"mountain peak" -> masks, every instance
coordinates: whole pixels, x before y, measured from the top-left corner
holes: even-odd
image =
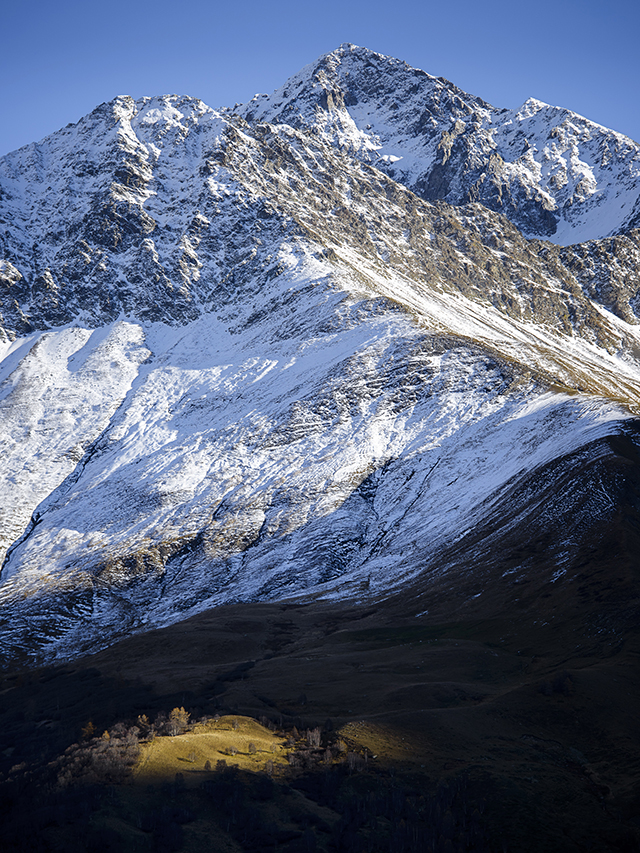
[[[446,79],[432,76],[401,61],[352,44],[344,44],[301,70],[270,96],[260,95],[238,110],[247,120],[283,124],[313,132],[383,171],[428,201],[443,200],[456,205],[477,201],[511,219],[526,235],[565,244],[600,237],[633,227],[640,216],[640,145],[562,108],[552,107],[532,96],[517,110],[496,109],[481,98],[464,92]]]
[[[467,850],[638,850],[635,732],[638,695],[626,696],[637,643],[640,462],[640,230],[620,234],[638,212],[638,146],[567,111],[530,99],[518,110],[501,110],[405,63],[347,43],[308,66],[273,93],[232,110],[215,111],[189,96],[117,97],[44,141],[0,159],[0,666],[21,669],[0,684],[0,789],[12,805],[52,793],[24,823],[1,811],[11,850],[31,849],[157,849],[163,834],[188,850],[206,835],[216,849]],[[235,775],[236,833],[208,823],[234,774],[185,757],[197,738],[222,737],[206,750],[222,749],[230,723],[212,720],[222,704],[295,722],[290,756],[292,788],[283,764],[274,782]],[[162,712],[150,727],[145,715],[177,703],[207,712],[174,755],[131,807],[125,788],[91,816],[98,780],[118,780],[130,747],[165,730]],[[116,712],[95,690],[98,670],[104,691],[121,684],[122,722],[112,729],[115,753],[88,731]],[[316,738],[296,735],[330,716],[341,741]],[[55,761],[39,748],[46,736],[61,750],[82,728],[86,738]],[[110,645],[114,680],[106,680],[102,655],[85,668],[80,658]],[[612,234],[563,248],[540,239]],[[24,672],[30,667],[67,660],[73,668]],[[561,812],[564,823],[553,836],[546,831]],[[111,807],[119,798],[127,808],[126,821]],[[248,768],[265,766],[255,748]],[[528,823],[519,805],[533,802]]]
[[[533,97],[528,97],[519,109],[518,114],[523,116],[523,117],[534,114],[539,111],[550,107],[550,105],[540,100]]]
[[[132,613],[143,612],[168,573],[178,584],[153,615],[155,620],[224,600],[234,571],[241,573],[243,594],[265,596],[334,582],[348,569],[359,582],[371,565],[384,581],[394,548],[380,556],[367,548],[386,531],[370,516],[370,495],[392,459],[404,483],[417,445],[426,462],[469,422],[490,445],[496,410],[505,447],[524,396],[540,413],[561,405],[540,396],[550,382],[637,405],[637,297],[631,281],[640,253],[635,237],[567,250],[528,241],[517,228],[537,236],[557,233],[559,224],[610,230],[637,196],[636,148],[531,99],[521,112],[502,111],[404,62],[345,44],[301,71],[270,96],[257,97],[237,111],[218,112],[190,96],[118,97],[38,145],[0,159],[0,269],[4,370],[0,396],[9,460],[3,496],[6,593],[46,569],[84,589],[130,589]],[[465,515],[453,524],[426,484],[421,503],[442,542],[468,523],[463,476],[450,504]],[[480,505],[503,480],[497,456],[476,491]],[[576,426],[583,408],[570,402],[568,444],[591,437]],[[453,486],[469,461],[461,451],[441,488]],[[307,532],[320,538],[315,569],[305,562]],[[325,566],[327,505],[336,544]],[[118,618],[109,603],[103,625],[114,632]],[[609,402],[603,420],[629,417]],[[403,491],[389,479],[388,500]],[[282,544],[290,556],[271,560]],[[41,430],[42,410],[54,425]],[[254,568],[250,579],[243,572],[245,558]],[[600,414],[589,421],[599,436]]]

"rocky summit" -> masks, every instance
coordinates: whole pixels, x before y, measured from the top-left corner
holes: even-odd
[[[548,535],[544,567],[515,563],[512,580],[574,584],[573,556],[588,531],[619,511],[619,481],[614,477],[592,490],[587,473],[614,436],[634,436],[640,397],[638,272],[640,232],[633,230],[640,194],[639,145],[573,114],[530,100],[517,111],[499,110],[448,82],[366,49],[345,45],[298,73],[273,95],[217,112],[191,97],[115,98],[78,122],[0,160],[2,527],[3,654],[37,660],[64,659],[227,602],[291,598],[374,600],[411,582],[473,587],[465,606],[478,607],[487,587],[479,554],[502,554],[501,532],[515,525],[540,525],[539,498],[574,458],[576,483],[546,510],[546,526],[569,514],[562,540]],[[591,239],[564,247],[558,240],[574,232]]]
[[[545,771],[513,769],[500,737],[559,770],[547,783],[562,801],[578,783],[592,792],[580,801],[582,828],[568,827],[560,805],[541,847],[511,824],[483,846],[445,846],[463,837],[443,828],[437,850],[637,850],[640,795],[633,780],[632,692],[625,692],[637,644],[640,476],[640,145],[571,112],[530,99],[517,110],[501,109],[402,62],[347,43],[303,69],[272,94],[217,111],[190,96],[116,97],[80,121],[0,159],[0,653],[5,672],[91,660],[106,677],[147,679],[168,693],[199,689],[199,707],[224,694],[234,710],[330,716],[345,723],[357,716],[425,732],[425,713],[435,728],[429,754],[449,769],[461,762],[472,779],[500,760],[494,779],[536,779]],[[524,804],[528,796],[496,782],[494,800]],[[615,735],[602,729],[612,693],[618,697]],[[614,774],[606,760],[632,750]]]

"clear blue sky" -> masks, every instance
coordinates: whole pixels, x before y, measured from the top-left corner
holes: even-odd
[[[112,0],[102,3],[72,0],[3,0],[0,58],[0,155],[40,138],[75,120],[117,94],[146,95],[184,93],[197,96],[213,107],[243,102],[259,91],[270,92],[303,66],[347,40],[402,59],[434,75],[446,77],[462,88],[498,106],[515,107],[531,96],[552,104],[568,107],[598,122],[640,140],[640,2],[636,0],[509,0],[390,0],[319,0],[313,3],[302,0],[171,0]]]

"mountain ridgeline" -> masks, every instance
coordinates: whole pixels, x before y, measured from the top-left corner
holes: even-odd
[[[523,583],[532,597],[567,594],[583,571],[585,550],[637,515],[637,415],[640,410],[640,146],[571,112],[530,99],[517,110],[499,109],[403,62],[344,44],[288,80],[279,90],[232,109],[215,110],[187,96],[118,97],[67,128],[0,159],[0,474],[1,640],[6,663],[63,661],[232,602],[281,601],[361,602],[408,594],[407,616],[503,613]],[[617,573],[607,596],[628,615],[634,526],[616,539]],[[620,630],[597,595],[584,603],[585,632],[604,622]]]

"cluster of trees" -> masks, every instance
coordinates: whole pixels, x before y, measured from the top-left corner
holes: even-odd
[[[134,815],[136,833],[143,833],[149,853],[176,853],[186,846],[189,824],[195,820],[208,822],[214,850],[216,839],[230,838],[246,853],[392,853],[484,853],[491,849],[483,829],[483,800],[463,778],[431,788],[426,777],[380,768],[366,753],[345,742],[328,727],[280,729],[271,721],[261,720],[287,740],[291,755],[289,772],[276,774],[271,761],[262,773],[245,772],[221,759],[197,787],[187,786],[182,774],[146,793],[147,799]],[[204,720],[193,721],[183,707],[158,714],[153,723],[141,714],[134,725],[119,724],[99,735],[89,722],[83,727],[83,738],[48,765],[49,781],[39,787],[46,793],[27,809],[29,781],[25,775],[13,788],[13,805],[6,809],[2,853],[51,853],[51,832],[67,834],[69,853],[91,850],[95,853],[116,853],[129,848],[117,830],[96,833],[95,811],[115,812],[121,820],[133,820],[117,792],[139,756],[141,742],[159,736],[175,736]]]
[[[138,716],[136,723],[144,739],[150,739],[155,736],[176,736],[181,734],[190,728],[190,713],[183,707],[175,707],[167,714],[164,712],[159,712],[152,724],[145,715]]]
[[[57,768],[57,783],[62,787],[73,785],[120,784],[125,781],[140,754],[140,729],[136,726],[129,727],[124,724],[118,724],[98,737],[90,737],[92,729],[88,724],[83,730],[85,738],[82,742],[71,745],[53,766]]]
[[[57,782],[59,786],[105,784],[121,784],[127,778],[140,755],[140,743],[162,735],[174,736],[183,733],[189,726],[190,714],[182,707],[176,707],[168,714],[160,713],[152,724],[144,714],[138,717],[135,725],[120,723],[96,737],[94,724],[90,720],[82,729],[82,740],[69,746],[58,760],[51,765],[57,770]]]

